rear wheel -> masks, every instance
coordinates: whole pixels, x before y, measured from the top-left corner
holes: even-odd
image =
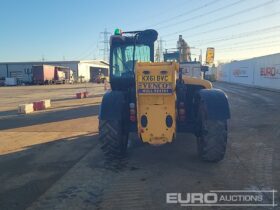
[[[197,145],[198,153],[201,159],[205,161],[212,162],[216,162],[220,161],[224,158],[226,150],[227,140],[227,125],[226,121],[216,120],[206,120],[208,121],[203,121],[201,125],[201,130],[197,138]]]
[[[216,162],[220,161],[224,158],[226,150],[227,140],[227,121],[225,120],[209,120],[208,121],[206,112],[207,113],[205,104],[201,101],[199,100],[198,104],[197,117],[197,134],[196,132],[197,140],[197,148],[199,157],[203,160],[209,162]]]
[[[99,123],[99,141],[100,139],[102,145],[101,148],[103,151],[106,157],[113,158],[120,158],[124,156],[126,152],[127,148],[128,140],[128,132],[126,132],[121,121],[119,120],[100,120]]]

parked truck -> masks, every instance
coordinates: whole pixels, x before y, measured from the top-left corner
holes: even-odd
[[[66,67],[55,66],[49,65],[37,65],[32,67],[33,79],[33,84],[39,85],[50,84],[59,84],[72,83],[73,81],[73,71]]]
[[[55,67],[54,76],[54,80],[56,84],[65,84],[66,82],[66,74],[63,70],[62,72],[58,67]]]
[[[57,81],[61,82],[59,83],[63,82],[64,84],[67,83],[67,84],[70,83],[70,84],[74,82],[74,75],[72,70],[69,67],[59,66],[54,67],[56,68],[56,73],[57,71],[56,75]]]
[[[50,84],[52,84],[54,81],[54,73],[55,69],[54,66],[46,65],[35,65],[37,66],[32,66],[33,79],[33,83],[37,85]]]

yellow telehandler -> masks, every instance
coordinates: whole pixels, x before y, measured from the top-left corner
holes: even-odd
[[[175,62],[154,62],[154,43],[157,39],[158,33],[154,30],[151,29],[142,31],[122,32],[117,29],[110,39],[110,77],[111,91],[108,91],[103,97],[100,109],[99,120],[99,138],[101,142],[103,151],[108,158],[117,158],[121,157],[125,154],[128,143],[128,137],[130,132],[137,132],[141,140],[145,143],[153,145],[159,145],[169,143],[176,139],[176,133],[181,132],[193,133],[197,138],[197,148],[199,157],[203,160],[213,162],[217,162],[223,159],[225,154],[227,141],[227,121],[230,117],[230,112],[227,97],[223,91],[213,88],[211,83],[203,79],[184,75],[182,68]]]

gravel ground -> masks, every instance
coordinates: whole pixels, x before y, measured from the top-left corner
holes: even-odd
[[[199,160],[196,153],[196,140],[194,136],[189,134],[180,134],[173,144],[157,147],[141,144],[135,135],[131,135],[127,157],[122,160],[110,162],[105,162],[97,140],[98,128],[98,121],[97,116],[103,90],[103,85],[88,85],[87,89],[91,94],[91,98],[79,100],[74,99],[73,95],[85,87],[78,85],[1,88],[0,117],[0,209],[134,209],[183,209],[177,204],[166,204],[166,193],[176,192],[189,193],[208,192],[212,190],[280,190],[280,184],[280,147],[280,114],[279,110],[280,98],[280,93],[222,83],[214,83],[215,87],[223,89],[228,95],[231,109],[232,118],[229,122],[229,139],[226,158],[217,164],[205,163]],[[18,103],[41,99],[40,97],[53,99],[53,109],[25,116],[16,114],[15,109]],[[278,207],[227,207],[227,209],[277,209]],[[263,193],[264,199],[267,203],[272,201],[270,195]],[[277,204],[280,200],[279,192],[274,195]],[[188,207],[188,209],[205,209],[205,207]],[[226,207],[208,207],[212,209],[223,209]]]

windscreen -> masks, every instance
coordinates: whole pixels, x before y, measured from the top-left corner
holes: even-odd
[[[113,49],[112,72],[114,77],[130,77],[134,75],[133,62],[133,54],[134,48],[133,44],[128,46],[120,46]],[[136,45],[135,48],[135,58],[134,62],[136,63],[138,61],[145,62],[149,62],[151,58],[150,53],[150,47],[146,45]]]

